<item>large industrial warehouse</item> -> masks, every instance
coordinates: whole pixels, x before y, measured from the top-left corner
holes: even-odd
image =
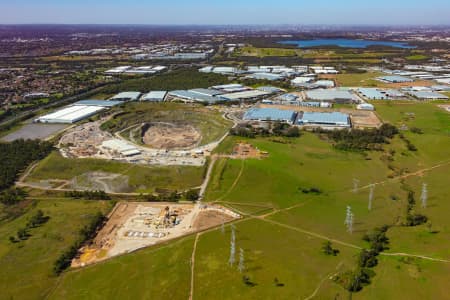
[[[247,111],[244,115],[243,120],[264,121],[274,121],[285,122],[290,124],[294,123],[297,114],[293,111],[289,110],[283,110],[272,108],[252,108]]]
[[[73,105],[43,116],[36,119],[35,122],[44,123],[62,123],[71,124],[89,117],[107,108],[100,106],[74,105]]]
[[[52,113],[45,115],[35,119],[35,122],[42,123],[56,123],[69,124],[74,123],[87,118],[101,111],[114,106],[124,103],[120,101],[102,100],[82,100],[77,102],[76,102],[70,106],[65,107]]]
[[[297,123],[298,125],[305,126],[329,127],[343,127],[347,128],[351,127],[350,118],[349,120],[349,115],[343,113],[337,112],[305,112],[299,116]]]
[[[306,91],[306,98],[310,100],[315,100],[332,102],[343,103],[350,103],[357,102],[358,98],[348,90],[344,89],[319,89],[315,90]]]

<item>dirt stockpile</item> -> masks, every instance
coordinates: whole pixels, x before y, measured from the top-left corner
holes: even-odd
[[[197,129],[190,125],[184,125],[165,123],[156,123],[152,124],[146,124],[143,128],[143,143],[153,148],[160,149],[185,149],[197,146],[201,140],[201,135]]]

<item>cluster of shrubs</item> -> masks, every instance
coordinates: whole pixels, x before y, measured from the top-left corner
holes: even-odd
[[[61,273],[71,265],[71,261],[76,257],[81,246],[94,237],[98,229],[102,226],[105,221],[105,217],[102,213],[98,212],[92,219],[90,223],[82,228],[79,232],[79,238],[73,243],[69,249],[62,253],[59,257],[55,262],[53,268],[54,274],[58,275]]]
[[[365,286],[371,283],[371,278],[375,277],[375,272],[371,269],[378,264],[377,255],[388,248],[389,240],[386,234],[389,227],[384,225],[383,227],[377,228],[371,232],[364,235],[363,239],[369,243],[370,248],[361,250],[358,259],[356,270],[347,271],[335,277],[335,281],[341,284],[346,289],[351,292],[358,292]]]
[[[410,140],[406,138],[403,134],[400,134],[400,138],[405,142],[408,150],[414,152],[418,150],[416,146],[412,144]]]
[[[322,193],[322,189],[321,191],[320,189],[316,187],[306,188],[299,187],[299,189],[302,193],[307,194],[320,194]]]
[[[42,159],[48,155],[53,149],[52,143],[44,141],[34,140],[18,140],[8,143],[0,143],[0,190],[6,189],[13,185],[19,173],[23,171],[31,162]]]
[[[27,195],[27,194],[23,189],[17,188],[10,188],[0,192],[0,201],[3,205],[10,206],[19,203],[20,201],[24,200]]]
[[[383,150],[382,144],[389,144],[391,139],[399,132],[397,128],[390,124],[383,124],[380,128],[374,129],[353,129],[335,130],[331,131],[318,128],[313,131],[317,133],[326,135],[329,139],[334,141],[334,147],[341,150],[354,151],[363,151],[374,150],[379,151]]]
[[[337,253],[338,255],[340,251],[339,250],[332,247],[332,245],[331,241],[327,241],[323,243],[322,248],[322,252],[327,255],[337,256]]]
[[[404,225],[407,226],[417,226],[426,223],[429,219],[424,215],[414,212],[415,205],[416,203],[414,193],[413,191],[408,191],[407,201],[407,205],[406,218]]]
[[[141,200],[151,202],[177,202],[181,200],[183,198],[189,201],[196,202],[199,198],[199,190],[197,189],[192,189],[182,193],[181,193],[177,191],[167,191],[154,194],[141,194],[140,197]]]
[[[259,128],[261,127],[256,128],[250,125],[241,125],[234,128],[230,129],[230,135],[243,137],[250,138],[254,138],[257,136],[267,137],[270,136],[293,137],[301,137],[301,132],[299,128],[295,126],[292,126],[286,123],[275,122],[270,125],[269,128]]]
[[[46,223],[50,218],[49,216],[45,216],[42,210],[38,210],[28,221],[25,227],[24,228],[20,228],[17,232],[17,238],[14,236],[10,236],[9,239],[12,243],[15,243],[19,241],[28,239],[31,235],[29,232],[29,230],[40,226]]]
[[[77,199],[98,200],[110,200],[111,198],[106,192],[101,190],[96,190],[92,191],[86,190],[88,191],[69,191],[65,192],[65,197],[73,198]]]

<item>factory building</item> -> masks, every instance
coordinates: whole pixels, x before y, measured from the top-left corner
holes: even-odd
[[[319,88],[331,88],[335,87],[335,82],[332,80],[319,80],[313,83]]]
[[[357,109],[360,110],[365,110],[374,111],[375,109],[373,105],[368,103],[362,103],[358,105],[357,104]]]
[[[284,92],[284,90],[280,88],[271,86],[261,86],[256,89],[264,92],[267,92],[273,94],[277,93]]]
[[[300,96],[298,96],[294,94],[286,93],[288,94],[284,94],[277,97],[280,101],[287,101],[285,102],[297,101],[299,97]]]
[[[214,67],[211,72],[213,73],[227,75],[233,75],[239,73],[239,70],[237,68],[233,67]]]
[[[270,93],[258,90],[249,90],[245,91],[232,93],[223,94],[220,96],[230,101],[243,100],[256,100],[264,96],[266,96],[270,94]]]
[[[119,67],[118,67],[105,71],[105,74],[110,75],[116,75],[124,73],[127,69],[128,70],[132,68],[132,66],[121,66]]]
[[[291,85],[294,86],[301,86],[307,83],[310,83],[314,81],[315,77],[313,76],[299,76],[301,77],[297,77],[291,80]]]
[[[409,94],[415,98],[419,99],[420,100],[447,100],[450,99],[446,96],[442,94],[436,92],[428,91],[410,91]]]
[[[39,99],[51,97],[49,93],[38,92],[34,92],[36,93],[29,93],[24,95],[23,98],[26,99]]]
[[[284,75],[271,73],[255,73],[245,76],[248,78],[260,80],[266,80],[271,81],[282,80],[286,77]]]
[[[351,127],[349,115],[343,113],[337,112],[305,112],[298,117],[297,125],[304,126],[331,128],[347,128]]]
[[[359,88],[358,91],[364,98],[371,100],[384,100],[388,99],[388,97],[382,90],[375,88]]]
[[[393,75],[392,76],[388,76],[378,77],[378,80],[389,83],[406,83],[413,82],[413,80],[409,78],[401,76]]]
[[[353,103],[358,101],[358,98],[354,95],[348,90],[342,89],[338,89],[321,89],[306,91],[306,95],[307,99],[311,100],[324,101],[340,103]]]
[[[243,119],[249,121],[272,121],[283,122],[293,124],[295,120],[297,114],[295,111],[287,110],[283,110],[272,108],[253,108],[246,111],[244,115]]]
[[[197,88],[195,89],[191,89],[187,91],[194,93],[195,93],[206,96],[210,96],[212,97],[220,95],[224,93],[224,92],[218,90],[210,89],[201,88]]]
[[[45,115],[35,119],[35,122],[40,123],[54,123],[71,124],[87,118],[105,109],[105,107],[99,106],[75,105],[69,106],[52,113]]]
[[[301,101],[303,102],[298,102],[298,105],[304,107],[308,107],[325,108],[331,108],[332,106],[332,104],[328,102],[319,102],[305,101]]]
[[[219,85],[210,87],[213,89],[222,91],[226,93],[238,92],[250,90],[248,89],[251,89],[240,84],[226,84],[224,85]]]
[[[125,103],[121,101],[107,100],[82,100],[77,102],[76,101],[73,105],[92,106],[99,106],[108,108],[111,107],[119,105]]]
[[[403,93],[398,90],[394,89],[390,89],[386,90],[375,88],[358,88],[357,90],[360,95],[366,99],[371,100],[380,100],[397,99],[405,97],[404,93]]]
[[[140,92],[122,92],[118,94],[109,99],[111,100],[124,101],[137,101],[139,98],[141,94]]]
[[[340,73],[333,67],[328,67],[314,66],[309,68],[316,74],[336,74]]]
[[[143,95],[140,100],[143,101],[159,102],[163,102],[165,100],[167,93],[167,91],[151,91],[148,93]]]
[[[204,103],[213,104],[220,101],[224,101],[228,100],[227,98],[223,97],[220,95],[213,96],[207,95],[203,93],[194,92],[190,90],[189,91],[185,90],[176,90],[174,91],[170,91],[169,94],[171,97],[180,99],[185,101],[194,102],[200,102]]]
[[[137,155],[141,153],[141,151],[134,146],[124,141],[117,139],[112,139],[110,140],[104,141],[101,146],[101,147],[118,153],[123,156],[127,157]]]

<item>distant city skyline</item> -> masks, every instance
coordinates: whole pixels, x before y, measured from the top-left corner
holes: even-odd
[[[0,24],[143,24],[166,25],[205,25],[294,24],[355,25],[450,25],[450,0],[430,0],[426,1],[412,0],[400,0],[394,1],[380,0],[371,2],[352,0],[341,1],[323,0],[306,1],[300,0],[280,0],[276,1],[268,0],[194,0],[190,1],[174,0],[157,0],[149,1],[127,0],[98,0],[94,1],[82,0],[73,1],[37,0],[0,0]]]

